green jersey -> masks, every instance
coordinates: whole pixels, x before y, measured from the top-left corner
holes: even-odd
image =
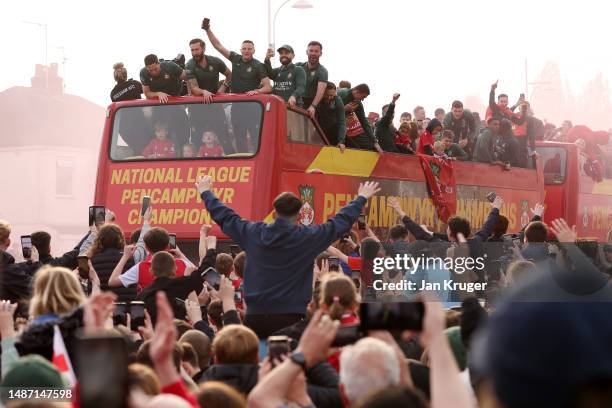
[[[245,62],[240,54],[234,52],[230,52],[230,60],[232,63],[232,80],[231,91],[234,93],[245,93],[249,91],[256,90],[261,87],[261,82],[263,79],[268,77],[264,64],[253,58],[250,60]]]
[[[216,93],[218,89],[219,77],[219,73],[224,74],[227,70],[227,66],[221,59],[211,56],[204,55],[203,58],[206,62],[206,66],[204,68],[197,62],[193,58],[188,61],[185,66],[185,69],[188,79],[196,79],[200,89],[210,91],[208,92]]]

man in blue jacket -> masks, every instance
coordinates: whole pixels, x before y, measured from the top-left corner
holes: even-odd
[[[312,298],[313,266],[315,258],[333,242],[348,232],[359,216],[366,201],[380,190],[378,182],[366,182],[359,185],[358,197],[322,225],[305,226],[297,225],[297,220],[302,203],[294,194],[287,192],[280,194],[273,203],[275,221],[269,224],[244,220],[230,208],[222,204],[212,191],[212,180],[209,175],[197,180],[196,187],[212,218],[230,238],[246,252],[247,260],[244,276],[245,302],[248,306],[245,324],[255,331],[261,340],[276,331],[292,324],[305,317],[307,305]]]

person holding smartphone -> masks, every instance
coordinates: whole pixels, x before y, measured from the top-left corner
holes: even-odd
[[[312,297],[313,265],[315,258],[335,241],[348,232],[357,219],[368,199],[380,191],[379,184],[375,182],[365,182],[358,187],[358,197],[322,225],[297,226],[298,218],[302,204],[301,200],[293,194],[286,192],[279,195],[273,202],[275,221],[271,224],[247,221],[233,210],[221,203],[212,190],[213,183],[210,175],[197,179],[196,188],[212,218],[231,239],[245,251],[248,260],[244,274],[244,298],[248,306],[245,324],[253,329],[260,338],[266,338],[277,330],[290,325],[305,317],[307,306]]]

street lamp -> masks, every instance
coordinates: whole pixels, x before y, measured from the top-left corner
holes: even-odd
[[[282,7],[293,0],[285,0],[276,10],[272,18],[272,6],[271,4],[272,0],[268,0],[268,42],[269,46],[273,49],[275,48],[275,41],[276,31],[275,29],[277,16]],[[290,7],[297,9],[306,9],[313,8],[313,5],[306,0],[298,0]]]

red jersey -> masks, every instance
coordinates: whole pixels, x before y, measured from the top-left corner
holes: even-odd
[[[145,288],[151,284],[155,278],[150,270],[151,264],[152,255],[148,255],[144,261],[140,262],[139,266],[138,277],[138,285],[139,291]],[[175,273],[176,277],[180,277],[184,276],[186,265],[181,259],[175,259],[176,269]]]
[[[394,144],[399,145],[409,145],[411,144],[411,140],[410,136],[406,134],[402,134],[396,131],[394,140]]]
[[[213,147],[207,147],[203,144],[200,148],[198,152],[198,156],[201,157],[219,157],[223,155],[223,151],[222,147],[218,145]]]
[[[427,131],[424,131],[421,136],[420,135],[419,142],[417,148],[417,153],[420,154],[427,154],[425,150],[425,146],[429,145],[433,151],[433,145],[435,141],[433,135]]]
[[[152,156],[156,157],[165,158],[174,158],[175,154],[174,143],[168,139],[161,140],[154,138],[145,148],[142,153],[143,156],[148,157]]]

